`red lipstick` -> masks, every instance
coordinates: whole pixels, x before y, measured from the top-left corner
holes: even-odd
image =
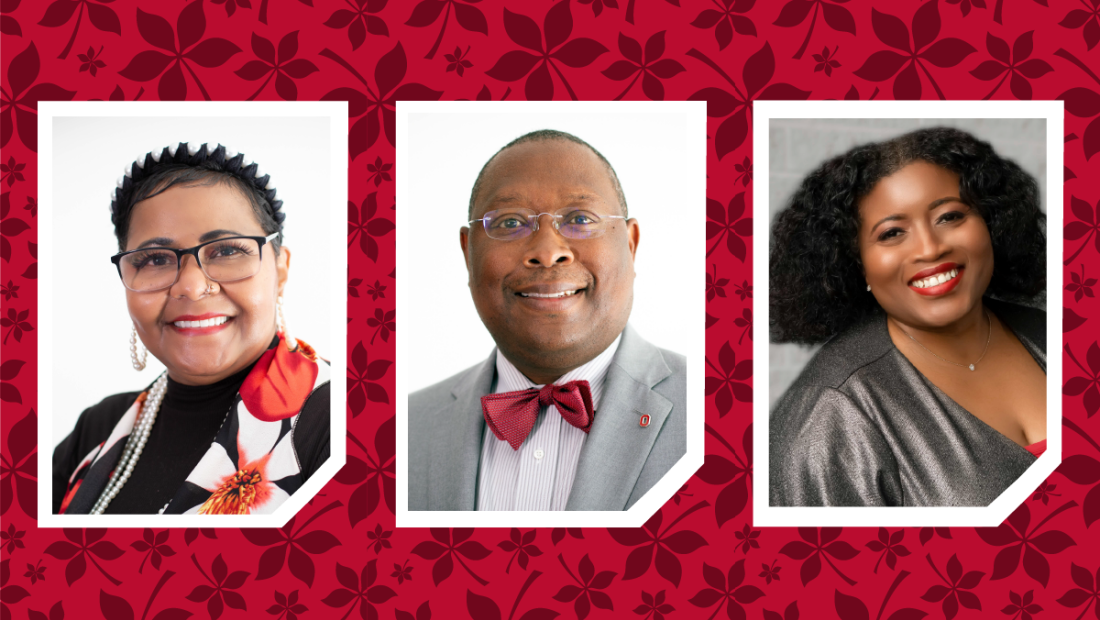
[[[216,333],[224,329],[229,325],[233,318],[221,313],[207,313],[200,315],[181,315],[167,322],[169,328],[180,335],[191,336],[206,335]],[[213,322],[213,324],[205,325],[198,325],[200,321]],[[219,323],[218,319],[225,319]],[[178,325],[185,322],[185,326]]]
[[[964,273],[965,268],[954,263],[944,263],[933,268],[927,269],[920,272],[909,282],[909,287],[915,292],[923,296],[938,296],[943,295],[951,291],[958,286]],[[928,287],[922,288],[915,286],[913,282],[935,275],[951,271],[953,269],[957,269],[957,275],[943,283]]]
[[[951,262],[946,262],[931,268],[925,269],[916,273],[910,278],[909,282],[912,283],[913,281],[929,277],[940,273],[947,272],[959,266],[955,263]]]

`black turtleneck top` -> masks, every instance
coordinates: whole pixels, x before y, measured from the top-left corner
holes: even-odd
[[[233,375],[210,385],[192,386],[177,383],[169,377],[167,391],[144,449],[129,479],[106,509],[108,514],[156,514],[168,503],[209,448],[226,418],[242,384],[256,362]],[[55,449],[53,459],[53,513],[57,513],[67,490],[68,480],[79,464],[97,445],[105,441],[140,392],[129,392],[110,396],[84,411],[71,434]],[[327,383],[315,391],[306,402],[295,425],[293,444],[301,465],[303,480],[307,479],[328,459],[330,451],[330,391]]]

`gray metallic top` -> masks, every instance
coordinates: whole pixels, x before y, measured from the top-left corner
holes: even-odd
[[[892,343],[884,315],[879,315],[827,341],[770,413],[770,506],[986,506],[998,497],[1037,459],[1030,452],[968,412],[922,375]],[[985,306],[1010,328],[1046,373],[1046,312],[985,297]]]

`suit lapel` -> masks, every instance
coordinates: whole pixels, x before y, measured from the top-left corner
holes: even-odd
[[[490,393],[495,373],[496,349],[485,362],[473,369],[468,378],[457,385],[452,392],[453,401],[441,411],[433,436],[431,469],[429,477],[428,510],[475,510],[479,464],[485,428],[480,399],[482,395]]]
[[[592,427],[580,455],[577,469],[566,510],[624,510],[653,445],[673,405],[669,400],[650,389],[672,373],[657,350],[627,326],[605,380],[604,390]],[[643,415],[651,416],[649,425],[643,428],[639,422]]]

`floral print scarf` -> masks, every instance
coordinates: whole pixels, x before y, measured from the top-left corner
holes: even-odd
[[[171,499],[160,512],[166,514],[270,514],[295,492],[304,481],[293,443],[293,432],[301,410],[310,395],[329,380],[329,366],[323,359],[321,364],[314,350],[299,338],[295,352],[288,352],[280,332],[278,345],[264,352],[243,383],[227,416],[210,447]],[[140,394],[115,426],[107,440],[94,449],[83,459],[70,479],[61,508],[62,514],[87,514],[107,485],[148,395],[147,391]]]

